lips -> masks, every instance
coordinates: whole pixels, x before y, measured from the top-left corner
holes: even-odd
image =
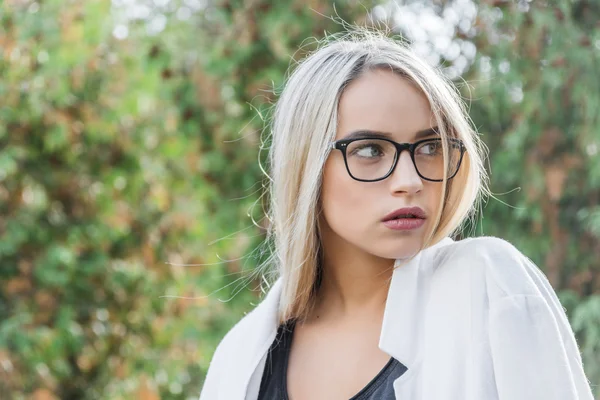
[[[421,219],[425,219],[426,215],[424,211],[419,207],[408,207],[404,208],[398,209],[386,215],[382,221],[386,221],[403,218]]]

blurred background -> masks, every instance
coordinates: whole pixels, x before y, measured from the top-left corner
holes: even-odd
[[[72,400],[87,399],[197,399],[217,341],[260,299],[259,280],[250,274],[266,255],[258,246],[264,238],[265,179],[258,164],[267,154],[259,151],[263,129],[287,68],[315,46],[315,38],[344,29],[339,19],[361,25],[387,26],[411,41],[413,48],[457,82],[475,123],[490,151],[491,188],[494,194],[465,235],[495,235],[509,240],[544,270],[562,300],[578,338],[588,376],[596,386],[600,380],[600,0],[507,1],[497,0],[343,1],[319,0],[2,0],[0,8],[0,399]]]

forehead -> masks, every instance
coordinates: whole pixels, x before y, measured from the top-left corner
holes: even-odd
[[[370,130],[390,133],[398,141],[411,141],[417,132],[435,126],[435,120],[426,97],[408,80],[388,70],[374,70],[366,73],[351,83],[345,90],[340,99],[338,114],[338,127],[336,135],[337,140],[356,130]]]

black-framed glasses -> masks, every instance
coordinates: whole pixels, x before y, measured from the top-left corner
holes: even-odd
[[[448,156],[445,163],[441,138],[434,138],[421,140],[414,143],[398,143],[390,139],[378,138],[354,138],[352,139],[343,139],[332,142],[331,147],[342,152],[348,173],[355,180],[365,182],[373,182],[385,179],[392,174],[402,151],[408,150],[416,171],[421,178],[430,181],[439,182],[443,181],[445,168],[447,179],[451,179],[458,173],[466,148],[460,139],[450,138],[446,140],[448,147]]]

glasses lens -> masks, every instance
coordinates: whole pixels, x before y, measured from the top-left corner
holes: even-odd
[[[448,141],[448,157],[445,164],[444,162],[442,142],[441,139],[433,139],[421,143],[415,150],[415,166],[420,174],[424,177],[431,180],[442,180],[444,177],[444,169],[446,169],[448,178],[453,176],[457,171],[461,157],[461,147],[459,143],[454,141]]]
[[[396,150],[394,145],[388,141],[376,139],[362,139],[351,142],[346,149],[346,158],[348,167],[352,176],[357,179],[366,180],[376,180],[381,178],[387,174],[393,166]]]

